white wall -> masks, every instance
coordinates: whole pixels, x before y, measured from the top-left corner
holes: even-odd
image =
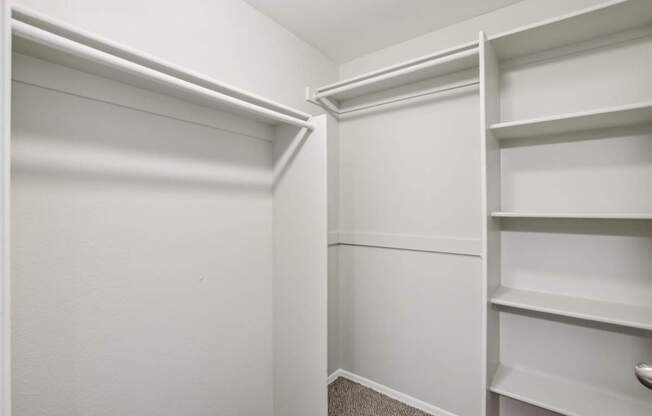
[[[337,66],[325,56],[278,24],[241,0],[139,0],[16,0],[17,3],[148,53],[187,68],[287,105],[315,114],[320,112],[317,107],[306,102],[304,98],[305,87],[311,85],[323,85],[335,81],[337,77]]]
[[[272,415],[272,343],[271,300],[272,258],[271,143],[20,83],[14,82],[13,115],[12,190],[13,406],[15,415],[207,414]]]
[[[470,416],[479,414],[481,406],[481,355],[481,297],[480,260],[478,256],[347,245],[338,246],[338,299],[332,301],[339,306],[339,366],[346,370],[458,415]],[[480,209],[478,125],[479,107],[477,88],[469,88],[447,95],[432,96],[419,102],[374,112],[340,122],[340,201],[339,228],[343,233],[371,238],[379,234],[404,238],[415,236],[449,246],[461,240],[479,246]]]

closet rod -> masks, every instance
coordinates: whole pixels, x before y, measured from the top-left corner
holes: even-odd
[[[179,66],[143,52],[102,37],[96,34],[60,21],[48,16],[17,4],[11,4],[11,16],[16,20],[46,31],[122,58],[127,60],[192,83],[203,86],[226,95],[241,99],[246,102],[256,104],[302,120],[309,120],[311,115],[214,79],[209,78],[204,75]]]
[[[74,41],[12,18],[12,31],[14,35],[47,47],[133,76],[142,79],[159,84],[177,91],[219,103],[223,103],[249,113],[256,114],[265,118],[311,130],[315,129],[312,123],[254,104],[227,95],[164,73],[148,67]]]
[[[461,82],[446,86],[429,89],[381,100],[340,109],[338,109],[323,97],[316,99],[311,98],[308,91],[306,99],[307,101],[324,109],[339,120],[355,114],[355,113],[375,108],[423,97],[452,91],[458,89],[479,85],[479,79],[473,79],[473,80]]]
[[[480,80],[475,79],[475,80],[457,83],[449,86],[433,88],[414,93],[402,95],[395,97],[350,107],[340,109],[338,113],[339,116],[344,116],[361,111],[409,100],[416,98],[420,98],[425,96],[448,92],[458,89],[478,85]]]

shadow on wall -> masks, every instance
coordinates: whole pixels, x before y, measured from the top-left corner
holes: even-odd
[[[13,97],[14,115],[12,129],[18,139],[12,143],[12,174],[37,176],[41,179],[54,179],[102,183],[136,187],[215,188],[236,192],[270,192],[272,182],[272,143],[267,141],[118,106],[25,84],[14,83]]]
[[[273,188],[275,188],[281,180],[311,133],[307,128],[299,128],[291,126],[282,126],[277,128],[274,147]]]

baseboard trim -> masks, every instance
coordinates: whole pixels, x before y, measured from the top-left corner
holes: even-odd
[[[371,389],[412,407],[434,416],[457,416],[455,414],[415,398],[397,391],[386,386],[350,372],[342,369],[338,369],[328,376],[328,384],[333,383],[337,378],[342,377]]]
[[[332,384],[337,378],[342,377],[343,377],[342,374],[343,370],[342,369],[338,369],[328,376],[327,381],[328,385]]]

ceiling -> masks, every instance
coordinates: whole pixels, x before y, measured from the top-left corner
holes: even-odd
[[[245,0],[245,1],[321,51],[339,64],[363,55],[470,18],[516,3],[521,0]]]

